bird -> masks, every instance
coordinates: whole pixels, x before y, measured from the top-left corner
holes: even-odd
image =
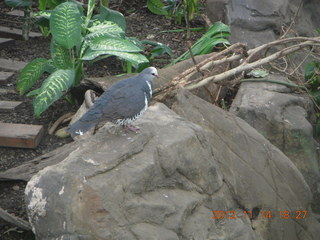
[[[95,127],[101,122],[108,121],[132,131],[136,132],[140,129],[135,127],[131,124],[133,122],[143,115],[147,108],[152,98],[152,82],[155,77],[159,77],[157,69],[154,67],[148,67],[142,71],[139,75],[116,82],[100,96],[83,116],[69,127],[68,131],[73,139],[76,135],[82,135],[86,132]]]

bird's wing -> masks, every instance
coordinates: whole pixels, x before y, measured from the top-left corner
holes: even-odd
[[[115,120],[122,119],[131,118],[137,114],[143,109],[145,108],[146,102],[145,98],[146,98],[145,92],[140,87],[136,86],[134,82],[131,83],[113,90],[111,94],[109,95],[107,100],[107,104],[103,106],[103,117],[101,118],[108,120],[108,119]]]

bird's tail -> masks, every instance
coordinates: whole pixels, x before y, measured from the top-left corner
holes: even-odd
[[[73,138],[78,135],[83,135],[83,134],[91,129],[97,125],[97,122],[95,121],[81,121],[81,119],[79,120],[70,126],[67,130],[71,135],[72,139]]]

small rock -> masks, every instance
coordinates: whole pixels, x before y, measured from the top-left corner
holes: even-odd
[[[18,191],[20,190],[20,187],[18,185],[14,185],[12,188],[13,190]]]
[[[154,39],[155,37],[155,35],[153,34],[149,34],[149,36],[148,34],[146,38],[149,39]]]

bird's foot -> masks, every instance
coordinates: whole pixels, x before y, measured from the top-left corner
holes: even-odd
[[[127,124],[125,128],[133,132],[137,133],[137,132],[141,129],[130,124],[128,124],[128,126]]]

